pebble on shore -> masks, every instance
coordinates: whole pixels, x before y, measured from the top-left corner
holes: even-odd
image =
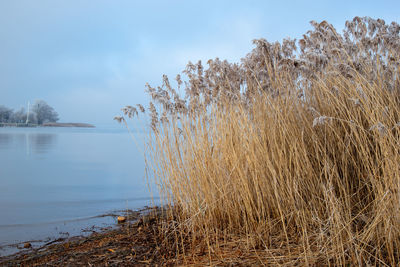
[[[119,224],[120,223],[124,223],[126,221],[126,217],[122,216],[118,216],[117,220]]]

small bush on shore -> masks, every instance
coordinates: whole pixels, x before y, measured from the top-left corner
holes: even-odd
[[[205,263],[227,263],[305,265],[371,265],[394,266],[400,262],[400,30],[398,23],[386,24],[383,20],[357,17],[347,22],[343,34],[337,33],[333,26],[326,22],[311,22],[313,29],[307,32],[300,41],[287,39],[280,43],[270,43],[263,39],[254,41],[255,47],[238,65],[217,59],[208,61],[208,69],[201,64],[188,64],[183,80],[178,74],[175,87],[165,76],[163,86],[156,88],[148,86],[148,91],[153,100],[149,107],[151,118],[152,133],[149,143],[150,152],[149,167],[173,213],[165,231],[169,234],[174,234],[177,251],[184,251],[183,260],[187,263],[199,262],[207,255]],[[124,107],[124,113],[131,117],[144,107]]]

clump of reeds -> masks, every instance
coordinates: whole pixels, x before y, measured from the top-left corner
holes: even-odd
[[[400,48],[399,25],[395,23],[387,25],[383,20],[357,17],[347,23],[344,33],[340,34],[327,22],[311,23],[314,29],[306,33],[300,41],[285,40],[281,43],[270,43],[265,40],[255,40],[256,48],[244,58],[240,64],[233,64],[217,59],[208,61],[208,68],[204,69],[200,62],[196,65],[189,63],[184,73],[187,78],[183,82],[178,75],[176,90],[165,76],[163,87],[147,89],[153,100],[149,108],[153,133],[149,141],[151,156],[148,162],[173,213],[164,233],[175,236],[175,248],[185,252],[183,259],[187,264],[204,261],[209,264],[235,263],[277,265],[371,265],[394,266],[400,263]],[[127,116],[137,113],[133,106],[125,109]],[[183,87],[186,93],[179,93]]]

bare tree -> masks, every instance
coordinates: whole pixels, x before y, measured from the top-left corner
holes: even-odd
[[[43,100],[36,100],[32,107],[32,113],[33,111],[36,115],[37,122],[38,124],[42,124],[46,122],[55,122],[59,120],[57,112]]]
[[[17,123],[23,123],[27,120],[26,119],[27,114],[24,108],[23,107],[13,113],[10,119],[10,122]]]
[[[0,106],[0,122],[4,123],[9,122],[13,113],[13,110],[5,106],[1,105]]]

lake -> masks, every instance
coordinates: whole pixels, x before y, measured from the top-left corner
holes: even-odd
[[[83,128],[0,128],[0,256],[19,251],[13,244],[28,241],[37,241],[38,245],[64,236],[82,234],[82,229],[95,225],[101,227],[115,224],[115,218],[108,216],[103,217],[98,215],[113,213],[121,214],[123,210],[140,208],[153,202],[144,176],[145,168],[143,152],[143,134],[134,133],[136,140],[142,147],[138,147],[126,129],[118,124],[111,127]]]

